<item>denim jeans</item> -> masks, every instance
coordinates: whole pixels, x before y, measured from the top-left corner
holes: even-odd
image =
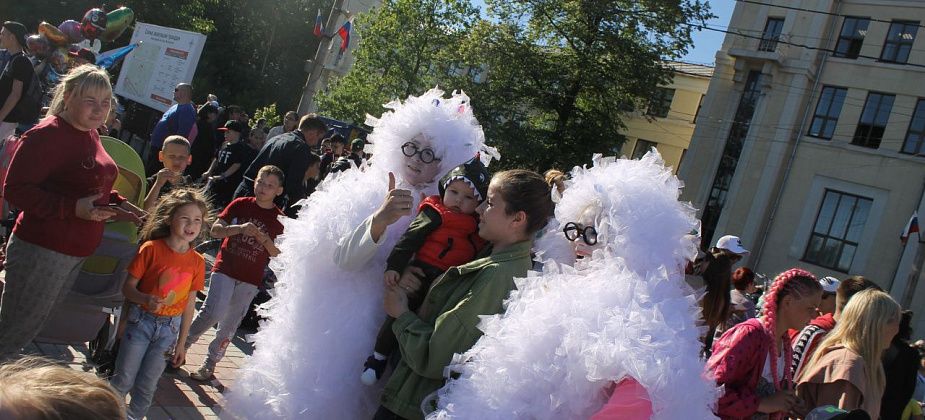
[[[159,379],[163,373],[178,337],[181,321],[181,316],[168,317],[155,315],[145,311],[133,303],[129,308],[126,328],[120,346],[111,385],[123,396],[129,392],[132,398],[127,411],[129,419],[143,419],[152,401]]]
[[[207,367],[213,368],[223,358],[226,349],[247,312],[252,301],[258,292],[258,288],[250,283],[239,281],[221,272],[212,272],[207,296],[201,309],[192,323],[186,344],[187,349],[198,340],[202,334],[218,323],[218,330],[208,349]]]

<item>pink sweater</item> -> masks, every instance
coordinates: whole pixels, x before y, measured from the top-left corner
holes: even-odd
[[[748,419],[758,411],[759,399],[755,392],[770,349],[773,342],[765,330],[759,318],[753,318],[738,324],[728,330],[714,343],[712,355],[707,364],[707,369],[715,378],[717,384],[725,386],[725,393],[718,401],[716,414],[722,419],[727,420]],[[786,363],[781,359],[778,363]]]

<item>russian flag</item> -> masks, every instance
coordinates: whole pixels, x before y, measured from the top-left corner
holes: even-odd
[[[917,216],[917,212],[918,211],[914,212],[909,221],[905,227],[902,233],[900,238],[903,245],[905,245],[909,237],[913,233],[920,233]]]
[[[317,14],[313,32],[314,36],[318,37],[322,37],[323,28],[321,11],[319,8]]]
[[[345,22],[337,32],[342,39],[342,43],[340,47],[340,52],[342,53],[348,48],[350,39],[350,35],[352,24],[352,19]]]

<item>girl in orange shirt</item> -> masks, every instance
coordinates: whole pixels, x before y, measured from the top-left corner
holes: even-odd
[[[131,392],[132,397],[127,412],[129,419],[140,419],[144,417],[151,403],[158,381],[169,359],[176,368],[185,361],[185,346],[176,346],[176,342],[185,342],[195,310],[196,292],[204,289],[205,263],[203,257],[193,249],[193,244],[200,236],[209,214],[209,204],[200,192],[189,189],[178,189],[161,198],[141,233],[143,243],[128,270],[128,277],[122,291],[130,302],[126,329],[121,343],[111,384],[123,395]]]

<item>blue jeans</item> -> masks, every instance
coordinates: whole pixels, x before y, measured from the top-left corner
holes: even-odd
[[[177,340],[181,322],[181,316],[168,317],[155,315],[145,311],[133,303],[129,308],[126,329],[120,345],[113,378],[110,384],[123,396],[131,392],[131,400],[127,412],[129,419],[143,419],[150,405],[157,387],[157,383],[163,372]]]

